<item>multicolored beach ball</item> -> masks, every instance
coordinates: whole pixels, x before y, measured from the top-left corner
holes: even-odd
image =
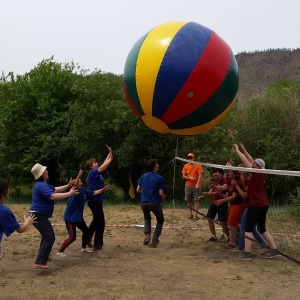
[[[162,134],[172,134],[182,136],[188,136],[200,134],[209,130],[220,123],[230,110],[235,98],[238,88],[238,67],[235,57],[227,43],[209,28],[193,22],[168,22],[156,27],[140,38],[132,48],[126,60],[124,74],[125,78],[124,87],[127,100],[131,108],[138,118],[144,122],[148,127]]]

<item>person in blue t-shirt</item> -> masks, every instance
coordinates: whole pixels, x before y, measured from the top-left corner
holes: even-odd
[[[40,233],[42,237],[37,257],[33,266],[34,269],[48,269],[47,263],[55,240],[55,235],[51,224],[49,220],[52,216],[54,209],[54,201],[64,199],[80,193],[77,190],[73,188],[66,192],[67,189],[72,187],[75,182],[75,179],[71,179],[68,184],[59,187],[55,187],[47,183],[48,177],[47,167],[36,163],[31,170],[36,182],[34,186],[32,197],[32,202],[30,208],[30,213],[33,213],[36,217],[36,221],[33,225]]]
[[[88,205],[92,212],[93,218],[89,226],[89,235],[91,240],[95,233],[94,240],[94,251],[101,250],[103,246],[103,238],[105,226],[105,220],[103,208],[104,193],[93,196],[88,201]],[[103,174],[112,161],[113,157],[112,148],[106,145],[109,151],[109,152],[104,162],[99,167],[99,165],[96,159],[90,159],[86,161],[85,167],[88,172],[87,179],[88,189],[92,191],[104,188],[104,179]]]
[[[62,244],[57,252],[57,256],[64,257],[68,256],[63,252],[68,246],[76,240],[76,226],[82,231],[82,245],[81,252],[93,252],[93,248],[88,246],[90,240],[88,227],[84,220],[83,214],[85,203],[91,196],[96,196],[102,193],[107,190],[109,190],[111,186],[109,185],[104,186],[104,187],[93,192],[82,187],[83,183],[82,184],[81,176],[83,171],[81,169],[76,177],[75,184],[75,188],[78,189],[79,193],[78,195],[74,195],[69,198],[64,214],[64,219],[69,236]]]
[[[24,224],[19,224],[16,219],[12,211],[7,207],[3,205],[4,200],[9,197],[9,189],[8,185],[4,180],[0,179],[0,261],[2,257],[1,248],[1,243],[3,235],[4,233],[7,237],[10,236],[15,230],[19,233],[21,233],[25,231],[35,220],[36,219],[33,214],[31,214],[26,218],[24,215]]]
[[[150,244],[149,246],[153,248],[157,247],[162,230],[164,221],[164,216],[162,208],[164,207],[165,199],[164,195],[165,185],[163,177],[157,174],[159,167],[157,159],[149,159],[147,165],[148,172],[141,176],[137,183],[138,183],[137,189],[137,193],[141,193],[141,206],[144,216],[144,230],[145,238],[143,244],[146,245]],[[155,230],[151,241],[151,216],[150,211],[155,215],[157,222]]]

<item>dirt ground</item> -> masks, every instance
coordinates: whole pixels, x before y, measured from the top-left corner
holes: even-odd
[[[105,206],[106,226],[104,249],[98,253],[81,253],[80,248],[80,231],[76,241],[66,249],[67,258],[56,257],[56,251],[67,236],[62,218],[64,205],[56,205],[52,220],[56,234],[56,241],[52,251],[52,260],[48,263],[50,270],[32,270],[40,239],[39,234],[33,226],[22,234],[15,233],[8,238],[4,237],[2,241],[2,251],[4,256],[0,262],[0,300],[14,299],[105,299],[166,299],[241,299],[299,299],[300,287],[299,289],[300,269],[298,265],[282,257],[271,259],[258,255],[259,247],[254,244],[252,261],[237,260],[238,254],[225,249],[225,241],[205,242],[210,235],[206,220],[202,218],[196,221],[186,219],[187,211],[182,209],[165,209],[165,223],[159,246],[154,249],[143,245],[143,217],[139,205],[125,206]],[[9,205],[21,223],[23,214],[27,213],[29,205]],[[92,219],[88,207],[85,212],[87,223]],[[216,226],[217,232],[221,233],[220,227]]]

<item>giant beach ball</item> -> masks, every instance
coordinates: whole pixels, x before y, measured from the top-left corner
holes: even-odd
[[[144,35],[136,42],[127,56],[124,72],[124,91],[128,102],[135,115],[151,129],[163,134],[172,134],[182,136],[188,136],[200,134],[211,129],[220,123],[228,113],[233,104],[238,88],[238,66],[234,55],[228,44],[212,30],[195,22],[167,22],[156,27]]]

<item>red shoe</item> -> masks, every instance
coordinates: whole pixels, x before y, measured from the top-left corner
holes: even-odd
[[[93,246],[91,242],[87,242],[89,243],[86,243],[86,247],[87,246],[91,248],[93,248]]]

